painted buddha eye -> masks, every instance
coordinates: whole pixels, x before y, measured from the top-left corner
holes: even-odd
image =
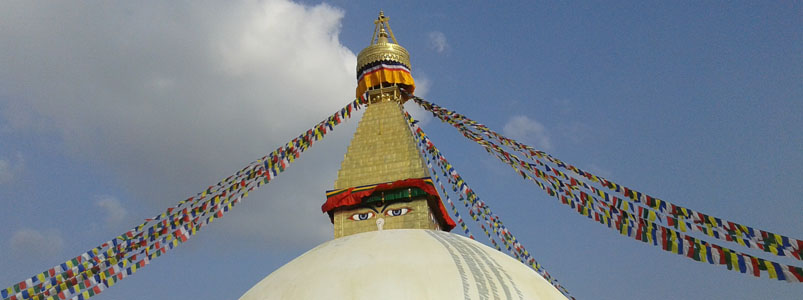
[[[356,221],[365,220],[372,218],[374,215],[374,213],[370,212],[366,212],[364,213],[358,213],[354,214],[348,218],[348,219]]]
[[[388,216],[400,216],[408,213],[411,210],[408,208],[399,208],[397,209],[389,210],[384,213]]]

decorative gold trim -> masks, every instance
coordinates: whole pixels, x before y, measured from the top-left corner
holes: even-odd
[[[399,62],[411,69],[410,62],[410,57],[408,51],[403,47],[399,45],[390,43],[379,43],[367,47],[361,51],[358,55],[357,69],[358,71],[367,64],[383,60],[390,60]]]
[[[387,60],[399,62],[411,69],[409,52],[403,47],[399,45],[392,31],[388,22],[390,18],[386,17],[381,10],[379,16],[374,22],[375,26],[370,45],[361,51],[358,55],[357,72],[366,65],[378,61]],[[388,42],[388,31],[393,42]]]

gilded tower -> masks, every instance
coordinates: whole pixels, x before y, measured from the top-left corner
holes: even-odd
[[[327,200],[322,209],[333,221],[335,239],[324,243],[294,259],[260,281],[242,296],[241,300],[296,299],[561,299],[567,299],[546,280],[527,266],[496,250],[471,239],[447,232],[455,226],[443,207],[426,166],[416,147],[415,140],[404,118],[402,105],[415,86],[410,70],[409,52],[398,45],[385,17],[380,11],[370,45],[359,53],[357,71],[358,76],[357,95],[367,106],[342,162],[333,190],[327,192]]]
[[[335,238],[363,232],[387,229],[432,229],[450,231],[455,225],[447,214],[433,185],[425,163],[417,149],[415,140],[406,122],[402,106],[416,86],[410,72],[410,56],[406,49],[399,45],[388,23],[389,19],[381,12],[376,21],[370,45],[358,54],[356,95],[366,102],[367,107],[347,150],[332,191],[327,191],[327,201],[322,208],[330,217],[334,225]]]

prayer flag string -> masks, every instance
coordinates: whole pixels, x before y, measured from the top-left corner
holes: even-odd
[[[589,218],[593,216],[596,221],[618,231],[621,234],[647,243],[651,242],[656,246],[661,246],[663,250],[682,255],[694,260],[714,264],[726,265],[728,269],[750,274],[759,277],[761,270],[767,271],[769,277],[790,282],[799,282],[803,277],[803,272],[800,268],[793,266],[786,266],[770,261],[765,260],[692,237],[658,224],[646,218],[627,212],[627,209],[618,209],[598,199],[594,195],[581,194],[581,198],[575,194],[558,178],[542,171],[525,168],[539,177],[549,182],[555,190],[545,189],[549,194],[558,198],[563,204],[570,205],[577,213]],[[543,189],[544,185],[515,167],[518,159],[515,155],[507,153],[498,146],[492,149],[499,154],[495,156],[508,164],[524,177],[537,183]],[[480,144],[488,147],[488,142]],[[712,252],[713,257],[705,255]],[[580,200],[584,196],[586,201]],[[772,268],[765,267],[772,264]],[[594,207],[594,203],[600,204]]]
[[[803,241],[719,218],[668,202],[629,188],[583,170],[559,160],[548,154],[498,134],[485,126],[458,113],[440,107],[418,97],[412,97],[417,103],[443,121],[454,126],[468,126],[488,136],[493,138],[523,154],[541,165],[546,165],[537,158],[544,159],[558,167],[549,170],[559,176],[566,176],[559,168],[571,171],[580,176],[597,183],[612,191],[619,193],[623,198],[607,196],[617,202],[626,203],[631,206],[641,204],[657,213],[672,215],[664,218],[675,224],[691,223],[699,226],[687,226],[693,230],[699,231],[711,237],[721,240],[738,243],[743,246],[761,250],[779,256],[792,257],[798,260],[803,259]],[[601,190],[595,189],[595,193],[599,194]]]
[[[316,141],[321,139],[338,124],[351,117],[352,113],[360,108],[364,102],[360,99],[355,99],[343,108],[276,150],[261,158],[248,164],[243,169],[185,200],[179,201],[176,205],[136,226],[130,230],[76,257],[0,291],[0,295],[5,300],[34,299],[86,299],[99,293],[148,264],[153,259],[187,240],[204,226],[221,217],[243,199],[248,196],[248,192],[268,183],[282,172]]]
[[[501,251],[500,247],[494,241],[477,216],[478,213],[489,225],[494,232],[502,241],[513,256],[532,268],[565,295],[570,298],[574,299],[563,286],[558,283],[556,279],[549,274],[529,253],[524,247],[515,237],[509,229],[505,227],[500,218],[491,211],[489,206],[479,199],[479,198],[437,148],[409,114],[405,112],[406,118],[416,140],[419,148],[425,149],[427,154],[431,156],[439,165],[444,175],[452,185],[453,189],[461,198],[473,202],[469,209],[469,213],[472,217],[483,229],[497,249]]]
[[[458,211],[441,181],[440,181],[437,170],[433,167],[432,161],[426,151],[426,149],[419,149],[421,152],[421,156],[425,159],[427,164],[427,168],[432,171],[432,175],[434,179],[435,184],[439,187],[441,192],[449,205],[452,212],[456,219],[458,224],[464,232],[470,239],[475,240],[474,236],[470,232],[468,227],[465,223]],[[444,173],[444,178],[448,179],[448,175]],[[418,142],[417,145],[421,145]]]
[[[578,213],[616,230],[622,234],[644,242],[660,246],[665,250],[699,261],[714,264],[726,265],[729,269],[760,276],[760,271],[766,271],[770,278],[792,282],[803,282],[803,270],[795,266],[784,265],[759,258],[689,236],[656,223],[663,220],[661,211],[655,212],[644,207],[632,205],[583,182],[554,169],[536,159],[537,165],[525,161],[507,152],[503,148],[473,132],[470,127],[460,122],[447,122],[454,126],[466,137],[478,143],[495,156],[512,167],[517,172],[525,178],[533,181],[550,195],[556,197],[564,204],[568,205]],[[702,232],[709,234],[710,228],[706,231],[703,227],[673,216],[666,216],[666,224],[684,232],[688,228],[697,228]],[[579,190],[579,196],[572,190],[578,190],[579,186],[590,190],[594,193],[588,194]],[[568,184],[549,173],[553,173],[570,182]],[[551,188],[535,179],[539,178],[550,184]],[[750,241],[746,240],[738,243],[746,247]],[[455,115],[455,113],[440,109],[448,115]],[[490,136],[501,136],[495,134]]]

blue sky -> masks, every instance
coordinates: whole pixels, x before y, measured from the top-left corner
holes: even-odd
[[[356,53],[367,45],[378,10],[383,8],[400,43],[410,51],[419,95],[544,150],[565,161],[651,195],[710,214],[797,238],[803,238],[802,166],[803,150],[803,21],[800,1],[764,3],[567,2],[394,2],[308,1],[297,3],[278,1],[221,3],[107,3],[97,4],[9,2],[0,13],[0,201],[0,285],[6,287],[89,249],[225,177],[313,125],[354,97]],[[678,298],[701,299],[792,299],[803,292],[799,285],[747,276],[680,257],[624,237],[565,208],[447,126],[419,112],[427,132],[476,191],[538,259],[577,299],[633,299]],[[357,120],[342,125],[271,184],[260,189],[222,219],[96,299],[228,299],[238,297],[267,274],[307,250],[331,238],[331,226],[320,210]]]

